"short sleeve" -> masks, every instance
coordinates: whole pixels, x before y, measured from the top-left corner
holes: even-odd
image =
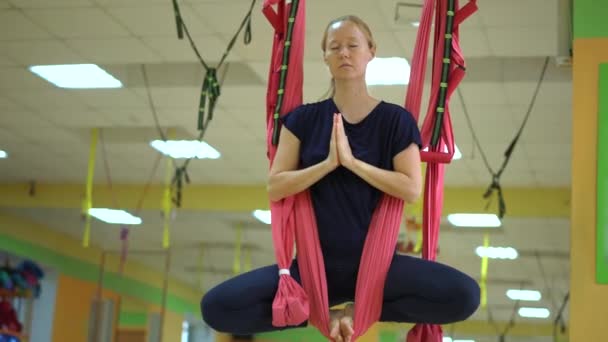
[[[288,129],[292,133],[301,141],[302,141],[309,129],[310,120],[306,120],[307,118],[307,110],[308,106],[304,105],[300,105],[290,112],[281,117],[281,121],[284,127]]]
[[[409,147],[413,143],[422,149],[422,144],[420,132],[416,122],[412,114],[403,108],[399,108],[396,112],[393,140],[392,143],[392,151],[391,156],[393,157]]]

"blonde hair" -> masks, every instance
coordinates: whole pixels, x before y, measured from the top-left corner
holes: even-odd
[[[360,17],[353,15],[346,15],[334,19],[329,22],[326,28],[322,37],[321,44],[321,48],[324,53],[326,52],[328,34],[329,30],[334,24],[347,21],[352,23],[358,27],[364,35],[368,43],[368,47],[371,49],[376,49],[376,43],[369,27]],[[334,96],[335,92],[335,81],[332,76],[330,87],[326,94],[322,97],[328,98]]]

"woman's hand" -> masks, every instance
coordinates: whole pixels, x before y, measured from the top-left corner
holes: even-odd
[[[330,327],[329,325],[330,336],[334,342],[345,342],[345,341],[342,335],[341,328],[341,321],[344,315],[344,310],[330,310]]]
[[[334,114],[332,132],[330,139],[328,156],[325,162],[326,162],[331,170],[333,170],[339,166],[340,162],[338,154],[336,136],[337,138],[337,130],[338,126],[337,121],[337,114]]]
[[[339,161],[341,165],[348,169],[352,169],[355,159],[352,153],[345,131],[343,123],[343,119],[341,114],[337,114],[337,120],[336,141],[338,153]],[[333,120],[336,122],[336,119]]]
[[[353,325],[354,311],[354,307],[352,304],[348,304],[344,309],[330,310],[330,327],[329,325],[330,336],[334,342],[351,342],[354,332]]]

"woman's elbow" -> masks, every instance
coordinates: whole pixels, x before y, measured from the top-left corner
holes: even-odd
[[[270,176],[267,183],[267,191],[269,198],[270,201],[275,202],[280,201],[283,197],[281,193],[277,190],[276,182],[274,180],[272,176]]]
[[[407,204],[411,204],[417,202],[421,196],[422,192],[422,186],[417,184],[414,186],[405,187],[401,197]]]

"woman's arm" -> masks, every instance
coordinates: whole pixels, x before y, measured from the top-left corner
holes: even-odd
[[[337,149],[334,142],[335,133],[332,132],[330,147],[330,152],[327,159],[317,164],[304,169],[297,170],[300,153],[300,142],[298,138],[287,129],[284,126],[281,130],[278,148],[269,174],[267,189],[271,201],[278,201],[284,198],[302,191],[308,188],[330,172],[334,170],[338,165],[337,156],[337,152],[331,153]]]
[[[420,166],[420,158],[419,149],[416,144],[411,144],[409,147],[398,154],[393,159],[395,171],[384,170],[354,158],[352,163],[347,167],[354,173],[376,188],[388,194],[402,199],[408,203],[414,203],[419,197],[422,190],[422,178]]]

